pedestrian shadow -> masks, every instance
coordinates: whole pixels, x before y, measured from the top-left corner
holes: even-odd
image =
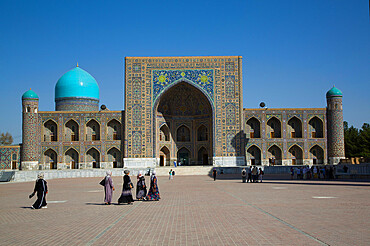
[[[370,183],[347,183],[350,182],[355,182],[357,181],[353,181],[333,180],[329,180],[325,182],[320,181],[316,180],[304,180],[300,182],[298,181],[293,181],[289,182],[285,181],[272,181],[264,180],[263,183],[271,184],[275,184],[294,185],[307,185],[314,186],[321,185],[340,186],[353,186],[366,187],[370,186]],[[342,182],[340,183],[337,182]]]
[[[105,203],[85,203],[85,205],[100,205],[107,206]]]
[[[32,209],[32,207],[31,206],[27,206],[26,208],[26,206],[23,206],[19,208],[28,209]]]

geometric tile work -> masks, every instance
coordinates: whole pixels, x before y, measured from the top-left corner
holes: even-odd
[[[328,110],[328,157],[345,157],[344,142],[344,133],[343,116],[342,101],[342,97],[333,97],[331,98],[327,98]]]
[[[160,148],[159,143],[159,128],[157,120],[153,118],[156,114],[157,107],[165,94],[180,83],[186,83],[192,86],[204,94],[212,106],[212,128],[209,134],[212,138],[212,156],[234,156],[239,155],[241,147],[242,111],[241,105],[242,85],[241,67],[242,58],[238,56],[206,56],[204,57],[125,57],[125,124],[126,158],[159,158]],[[234,142],[234,151],[230,151],[231,138]],[[226,128],[234,133],[226,137]],[[231,116],[231,120],[227,118],[226,114]],[[142,106],[139,112],[137,105]],[[139,142],[141,142],[141,149],[139,150]],[[141,138],[137,137],[140,131]]]
[[[244,124],[243,128],[247,138],[246,151],[251,147],[255,145],[261,148],[261,159],[265,159],[268,163],[267,150],[274,145],[276,145],[282,150],[282,159],[289,159],[288,150],[295,145],[296,145],[303,150],[303,158],[309,159],[310,155],[310,150],[313,146],[317,145],[323,149],[325,160],[327,157],[326,119],[326,109],[322,108],[312,109],[313,108],[290,109],[286,108],[278,109],[271,108],[265,109],[244,109]],[[295,116],[302,124],[302,138],[292,138],[290,132],[288,132],[288,120]],[[323,129],[324,133],[322,138],[313,138],[310,130],[313,128],[309,125],[309,121],[315,116],[323,122]],[[281,131],[282,133],[280,138],[271,138],[270,134],[267,127],[267,121],[273,117],[279,120],[281,127]],[[249,131],[250,127],[247,127],[247,121],[253,117],[258,119],[260,124],[260,134],[261,138],[250,138],[251,135]]]
[[[0,170],[3,169],[12,169],[12,161],[16,161],[16,169],[19,169],[20,159],[20,146],[0,146]]]

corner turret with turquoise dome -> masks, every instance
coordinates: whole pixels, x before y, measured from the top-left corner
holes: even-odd
[[[29,90],[25,92],[22,96],[22,100],[25,99],[32,99],[36,100],[34,99],[39,99],[38,95],[30,88]]]
[[[55,87],[55,93],[56,111],[99,111],[99,87],[97,82],[93,76],[92,76],[86,71],[80,68],[77,63],[77,66],[64,74],[58,81]]]
[[[342,97],[343,95],[342,91],[337,88],[334,85],[326,94],[327,99],[329,97]]]

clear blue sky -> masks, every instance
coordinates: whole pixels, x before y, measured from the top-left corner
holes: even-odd
[[[325,93],[334,85],[343,91],[344,120],[359,128],[365,122],[370,122],[370,28],[368,0],[313,0],[309,1],[297,0],[278,0],[177,1],[33,1],[0,0],[0,81],[1,85],[0,132],[10,132],[15,138],[15,143],[21,142],[21,95],[31,87],[40,97],[40,111],[54,110],[54,86],[59,78],[78,63],[95,77],[100,87],[100,102],[113,110],[123,110],[124,56],[176,56],[243,55],[243,72],[244,108],[257,108],[260,102],[264,100],[269,108],[290,107],[326,107]]]

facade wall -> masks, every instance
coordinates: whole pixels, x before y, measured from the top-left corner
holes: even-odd
[[[49,158],[44,154],[49,150],[53,150],[57,155],[57,168],[73,168],[70,163],[70,159],[66,152],[72,149],[78,153],[78,168],[92,168],[92,158],[87,154],[89,150],[93,149],[98,152],[96,159],[100,167],[111,166],[112,162],[112,157],[107,154],[112,149],[118,150],[112,152],[116,153],[117,151],[121,154],[117,157],[117,165],[122,166],[121,142],[123,130],[122,121],[122,111],[106,111],[84,112],[72,112],[66,111],[60,112],[54,111],[56,112],[39,112],[41,131],[41,135],[43,136],[48,133],[48,129],[44,125],[45,122],[52,121],[56,123],[57,127],[57,136],[56,141],[51,141],[50,138],[43,138],[39,152],[39,162],[46,169],[51,168],[48,162]],[[78,128],[78,136],[77,141],[71,141],[70,133],[70,129],[66,127],[67,123],[71,121],[71,120],[77,124]],[[88,132],[89,127],[88,125],[93,119],[99,126],[98,139],[92,141],[92,136]],[[108,123],[112,121],[119,124],[119,128],[117,132],[122,135],[118,135],[114,141],[111,131],[108,131]]]
[[[296,159],[295,164],[313,164],[315,157],[314,159],[313,153],[318,154],[315,149],[311,149],[315,146],[319,146],[318,150],[323,149],[323,159],[316,158],[316,163],[321,164],[326,163],[327,157],[327,133],[326,124],[327,126],[326,112],[326,108],[312,109],[308,108],[306,109],[302,108],[300,109],[244,109],[244,130],[246,138],[246,159],[247,163],[251,163],[251,156],[248,152],[248,149],[255,146],[261,151],[261,164],[266,165],[270,165],[272,156],[269,152],[269,149],[274,146],[281,150],[281,162],[275,160],[275,165],[289,165],[293,164],[292,151],[288,151],[297,146],[302,152],[302,158]],[[268,126],[268,121],[272,118],[277,118],[281,125],[281,137],[277,138],[272,138],[271,131],[271,127]],[[287,122],[295,116],[302,124],[302,137],[294,137],[294,133],[292,136],[292,128]],[[257,119],[260,124],[260,137],[254,137],[255,131],[252,135],[248,121],[253,118]],[[315,137],[311,119],[317,119],[321,122],[323,129],[322,137]]]
[[[99,109],[99,100],[90,98],[59,98],[55,100],[55,110],[58,111],[98,111]]]
[[[3,169],[20,169],[20,146],[0,146],[0,170]]]
[[[210,102],[213,111],[212,117],[213,157],[238,157],[243,156],[241,131],[242,127],[242,69],[241,64],[242,58],[238,56],[218,57],[127,57],[125,61],[125,99],[126,119],[125,123],[126,129],[125,139],[127,143],[124,149],[126,158],[159,158],[159,148],[156,143],[159,138],[156,134],[157,122],[154,117],[157,107],[162,95],[170,88],[182,82],[190,84],[202,92]]]

